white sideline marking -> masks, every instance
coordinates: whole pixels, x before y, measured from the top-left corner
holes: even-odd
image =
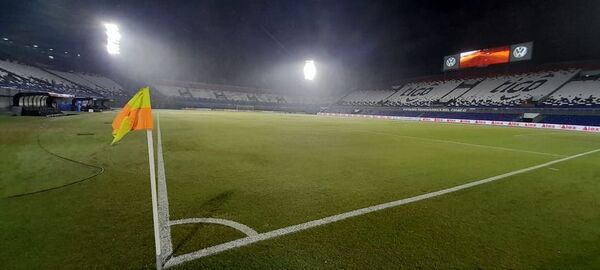
[[[157,184],[158,202],[159,222],[159,226],[161,246],[161,258],[164,262],[173,252],[171,236],[171,232],[169,224],[170,217],[169,216],[169,206],[166,179],[162,146],[162,138],[161,134],[159,113],[157,112],[156,118],[157,124]]]
[[[178,256],[173,257],[165,263],[165,268],[171,267],[186,262],[218,253],[231,249],[244,246],[261,241],[301,231],[353,217],[394,207],[411,203],[447,194],[480,185],[495,181],[512,176],[524,173],[583,156],[598,152],[600,149],[594,150],[574,155],[541,164],[476,181],[441,190],[408,198],[359,209],[315,220],[300,224],[294,225],[228,242]]]
[[[567,136],[577,135],[581,135],[585,136],[587,134],[585,133],[566,133],[569,131],[561,130],[554,130],[554,132],[536,132],[519,134],[511,135],[514,137],[536,136],[541,135],[557,135],[562,136],[569,135]]]
[[[217,224],[224,225],[238,230],[249,236],[259,235],[256,231],[249,227],[243,224],[233,221],[224,219],[210,218],[189,218],[187,219],[172,220],[169,223],[170,226],[186,224],[202,223]]]
[[[553,167],[547,169],[550,169],[548,170],[559,171],[559,169],[555,168],[551,168]]]
[[[449,143],[461,145],[493,149],[500,150],[517,152],[535,154],[541,155],[545,155],[557,157],[565,157],[565,155],[541,152],[526,150],[510,148],[500,147],[496,146],[484,145],[468,143],[453,141],[437,139],[427,138],[412,136],[395,134],[379,132],[365,131],[361,131],[364,132],[375,134],[392,136],[424,140],[429,141],[444,143]]]

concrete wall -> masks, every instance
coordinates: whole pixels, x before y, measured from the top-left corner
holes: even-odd
[[[5,111],[10,110],[10,109],[12,105],[12,96],[17,93],[17,91],[9,89],[4,89],[0,88],[0,111]]]

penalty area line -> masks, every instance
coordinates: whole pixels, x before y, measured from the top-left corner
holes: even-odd
[[[600,151],[600,149],[594,150],[574,155],[522,169],[460,185],[453,187],[408,198],[376,205],[347,212],[303,223],[282,228],[267,232],[254,235],[228,242],[170,258],[165,264],[165,268],[175,266],[180,264],[235,248],[297,232],[340,221],[345,219],[362,215],[394,207],[432,198],[455,192],[520,174],[535,170],[580,157],[592,154]]]

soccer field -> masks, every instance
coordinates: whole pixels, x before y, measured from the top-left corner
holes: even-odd
[[[181,111],[154,110],[155,121],[159,118],[171,220],[210,218],[229,220],[247,226],[263,236],[283,228],[425,194],[432,194],[418,201],[366,212],[358,215],[279,235],[177,265],[173,269],[282,269],[459,268],[463,269],[600,268],[600,152],[590,152],[600,148],[600,135],[563,131],[452,124],[340,118],[307,115],[249,112]],[[53,118],[0,117],[0,260],[4,267],[21,269],[42,268],[80,269],[85,268],[154,268],[154,249],[146,141],[144,132],[133,132],[115,146],[110,146],[112,112]],[[187,224],[171,226],[174,257],[246,237],[243,231],[217,224]],[[490,181],[437,195],[433,193],[480,180]],[[97,167],[93,167],[60,158],[54,154]],[[68,186],[24,196],[20,195],[63,186]]]

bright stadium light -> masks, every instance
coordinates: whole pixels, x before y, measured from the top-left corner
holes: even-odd
[[[120,54],[120,42],[122,37],[119,31],[119,27],[115,24],[109,23],[104,23],[104,26],[106,30],[107,39],[106,48],[108,53],[112,55],[116,55]]]
[[[306,60],[305,63],[303,71],[304,71],[304,76],[305,80],[307,80],[311,81],[315,79],[317,71],[316,68],[315,64],[313,60]]]

